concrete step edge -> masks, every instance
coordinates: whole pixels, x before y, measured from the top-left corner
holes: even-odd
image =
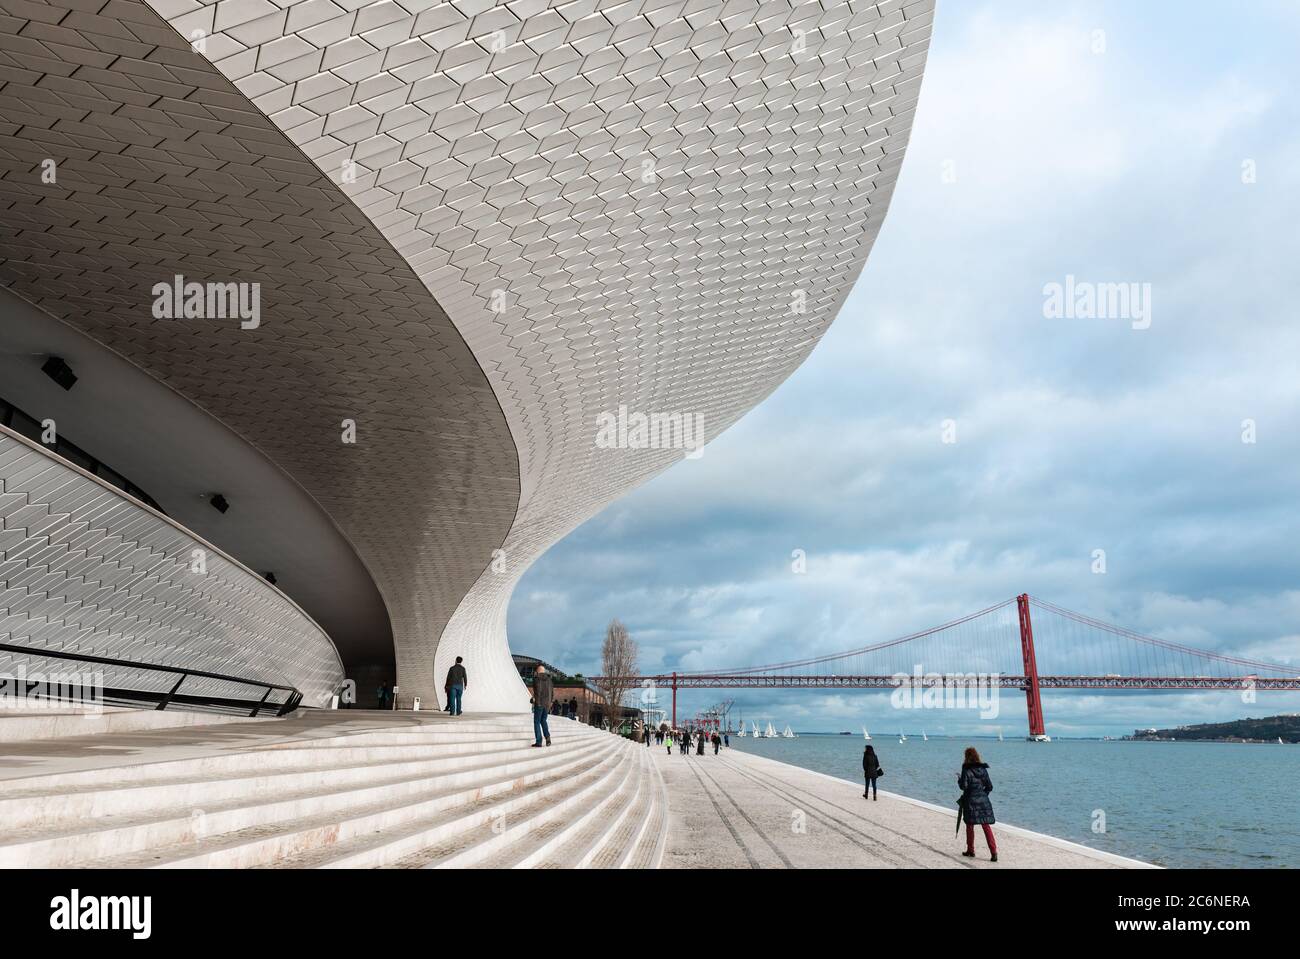
[[[421,823],[413,829],[408,826],[398,835],[391,835],[362,848],[347,848],[341,854],[306,864],[313,868],[364,868],[399,865],[421,856],[425,851],[450,841],[459,835],[464,835],[520,810],[547,799],[568,786],[575,777],[579,777],[607,761],[613,750],[605,749],[599,762],[574,763],[562,768],[553,778],[537,788],[521,792],[516,796],[495,802],[489,808],[478,808],[454,819],[440,821],[433,824]],[[358,836],[347,841],[354,847],[368,837]],[[522,786],[533,785],[525,781]]]
[[[598,790],[586,794],[574,817],[561,823],[560,829],[542,838],[537,837],[537,829],[525,829],[521,836],[492,855],[474,864],[476,868],[530,868],[551,855],[558,849],[587,828],[593,820],[608,811],[610,805],[627,785],[633,772],[630,757],[620,755],[608,776],[602,777]],[[546,825],[562,817],[552,817],[542,823]]]
[[[366,786],[396,783],[418,776],[426,778],[494,770],[508,763],[534,760],[535,756],[528,747],[515,745],[509,748],[394,760],[384,759],[363,763],[351,763],[336,767],[305,764],[291,768],[204,778],[184,777],[168,780],[116,783],[74,791],[0,797],[0,849],[6,834],[17,830],[56,826],[61,823],[118,815],[145,808],[164,810],[224,803],[239,797],[267,801],[284,798],[307,788],[309,783],[320,781],[318,792],[334,792],[330,787],[359,783]],[[586,739],[572,739],[552,747],[560,754],[583,748]]]
[[[587,868],[620,833],[624,824],[637,808],[642,798],[645,775],[642,756],[631,755],[627,774],[598,816],[588,818],[587,823],[568,837],[564,843],[555,846],[543,855],[533,857],[527,865],[554,868]]]
[[[216,810],[182,813],[177,809],[166,809],[156,818],[126,824],[71,831],[0,845],[0,865],[51,866],[63,865],[76,856],[86,861],[141,854],[154,847],[180,843],[200,832],[210,839],[260,826],[287,824],[299,819],[327,815],[344,815],[351,809],[368,806],[363,797],[395,793],[392,784],[378,783],[324,792],[314,790],[290,797],[269,797]],[[500,782],[511,783],[526,774],[547,770],[566,757],[580,760],[600,749],[593,745],[562,751],[559,756],[530,757],[464,772],[416,777],[395,790],[402,795],[426,793],[430,787],[448,790],[443,797],[461,797],[468,800],[484,788]]]
[[[598,791],[617,774],[624,760],[617,749],[611,749],[596,767],[586,771],[593,776],[589,781],[583,782],[562,799],[554,802],[532,804],[525,814],[499,833],[489,836],[433,861],[425,863],[421,868],[428,869],[464,868],[475,864],[515,842],[519,841],[538,828],[560,818],[576,805],[590,797],[592,793]],[[571,780],[564,785],[573,785]]]
[[[194,855],[178,857],[156,865],[166,868],[217,867],[242,867],[260,865],[274,865],[293,856],[285,847],[294,848],[297,853],[370,835],[428,816],[450,816],[446,823],[451,828],[475,815],[464,813],[464,807],[488,797],[517,792],[551,777],[562,783],[564,775],[591,762],[586,753],[559,763],[549,762],[523,776],[505,777],[490,785],[415,801],[354,812],[350,815],[337,818],[318,817],[309,825],[291,822],[281,824],[288,827],[268,836],[242,837],[236,842]]]
[[[391,751],[388,756],[395,758],[428,755],[431,749],[434,754],[457,755],[471,754],[484,743],[457,743],[427,744],[413,743],[400,745],[358,746],[322,746],[300,745],[282,748],[249,748],[213,755],[180,757],[105,767],[96,767],[61,773],[48,773],[0,781],[0,798],[17,793],[36,795],[45,790],[53,791],[101,784],[110,773],[116,782],[147,779],[151,776],[168,775],[171,779],[188,775],[207,776],[237,771],[249,765],[285,763],[292,760],[328,761],[334,765],[357,762],[372,758],[371,750]],[[522,745],[515,736],[501,739],[502,744]],[[557,742],[567,742],[571,739],[594,739],[598,737],[561,737]]]

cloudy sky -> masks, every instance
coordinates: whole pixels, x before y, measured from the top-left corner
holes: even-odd
[[[643,670],[693,669],[769,662],[853,648],[942,622],[1024,592],[1150,635],[1300,666],[1300,323],[1300,97],[1300,7],[1259,1],[1232,9],[1209,3],[998,3],[941,2],[912,141],[885,227],[844,309],[812,356],[773,396],[705,450],[625,497],[555,546],[521,581],[510,608],[511,646],[575,671],[598,672],[600,640],[610,617],[621,617],[640,644]],[[957,712],[898,715],[883,692],[683,692],[678,709],[688,713],[731,695],[749,715],[806,730],[928,728],[930,732],[1025,731],[1022,699],[1010,696],[996,725]],[[1073,736],[1300,710],[1300,697],[1265,694],[1251,707],[1232,694],[1092,695],[1065,691],[1044,697],[1049,732]],[[1070,276],[1081,282],[1151,284],[1150,320],[1045,317],[1044,287]],[[792,572],[792,550],[806,551],[807,573]],[[1242,442],[1245,420],[1254,421],[1255,443]],[[1105,573],[1096,572],[1095,550],[1105,550]],[[956,442],[944,442],[945,421],[952,420]]]

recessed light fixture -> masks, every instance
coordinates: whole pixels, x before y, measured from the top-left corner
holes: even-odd
[[[218,493],[211,496],[209,501],[212,506],[222,513],[226,513],[229,508],[229,504],[225,497]]]
[[[61,357],[51,356],[46,359],[41,369],[48,376],[57,384],[65,390],[70,390],[78,379],[68,364]]]

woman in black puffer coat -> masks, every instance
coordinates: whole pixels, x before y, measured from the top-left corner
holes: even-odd
[[[872,746],[868,743],[865,747],[862,761],[865,784],[864,798],[868,798],[868,792],[875,794],[877,780],[882,772],[878,758]]]
[[[974,857],[974,826],[981,824],[993,863],[998,859],[996,841],[991,826],[996,822],[989,795],[993,788],[988,772],[988,765],[982,761],[976,749],[969,747],[965,751],[963,765],[957,781],[962,791],[961,801],[966,828],[967,849],[962,856]]]

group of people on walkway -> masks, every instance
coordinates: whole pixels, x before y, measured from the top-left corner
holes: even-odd
[[[729,734],[716,731],[677,729],[661,727],[653,730],[647,729],[643,731],[643,739],[648,748],[652,738],[656,744],[666,745],[667,753],[671,755],[675,745],[681,755],[690,755],[693,748],[695,755],[705,755],[706,746],[711,745],[715,756],[723,746],[730,747]]]
[[[974,747],[967,747],[956,782],[962,793],[958,799],[959,819],[966,827],[966,849],[961,855],[975,857],[975,826],[981,826],[992,862],[998,862],[997,844],[992,828],[996,820],[989,795],[993,788],[987,765]],[[531,692],[535,749],[552,745],[548,720],[551,715],[577,718],[577,697],[564,702],[555,698],[553,679],[539,663],[535,670]],[[715,756],[723,746],[730,747],[729,734],[725,732],[669,728],[665,725],[652,729],[648,726],[642,730],[642,738],[647,747],[653,743],[665,746],[670,756],[675,745],[681,755],[705,755],[706,746],[711,745]],[[444,688],[447,700],[447,711],[454,715],[461,715],[463,695],[469,680],[461,656],[447,672]],[[865,785],[863,798],[878,801],[878,780],[885,773],[874,748],[869,742],[864,748],[862,763]],[[377,693],[383,707],[386,698],[391,696],[384,684]]]
[[[550,710],[550,715],[576,720],[578,717],[578,702],[576,696],[571,696],[567,701],[559,698],[555,699],[552,703]]]
[[[998,862],[997,844],[992,828],[995,818],[989,795],[993,788],[987,765],[974,747],[967,747],[964,752],[963,763],[956,780],[962,794],[958,797],[959,823],[964,821],[966,829],[966,849],[961,855],[968,857],[975,857],[975,825],[981,826],[992,862]],[[877,781],[885,772],[871,743],[864,747],[862,763],[865,782],[864,799],[877,800]]]

